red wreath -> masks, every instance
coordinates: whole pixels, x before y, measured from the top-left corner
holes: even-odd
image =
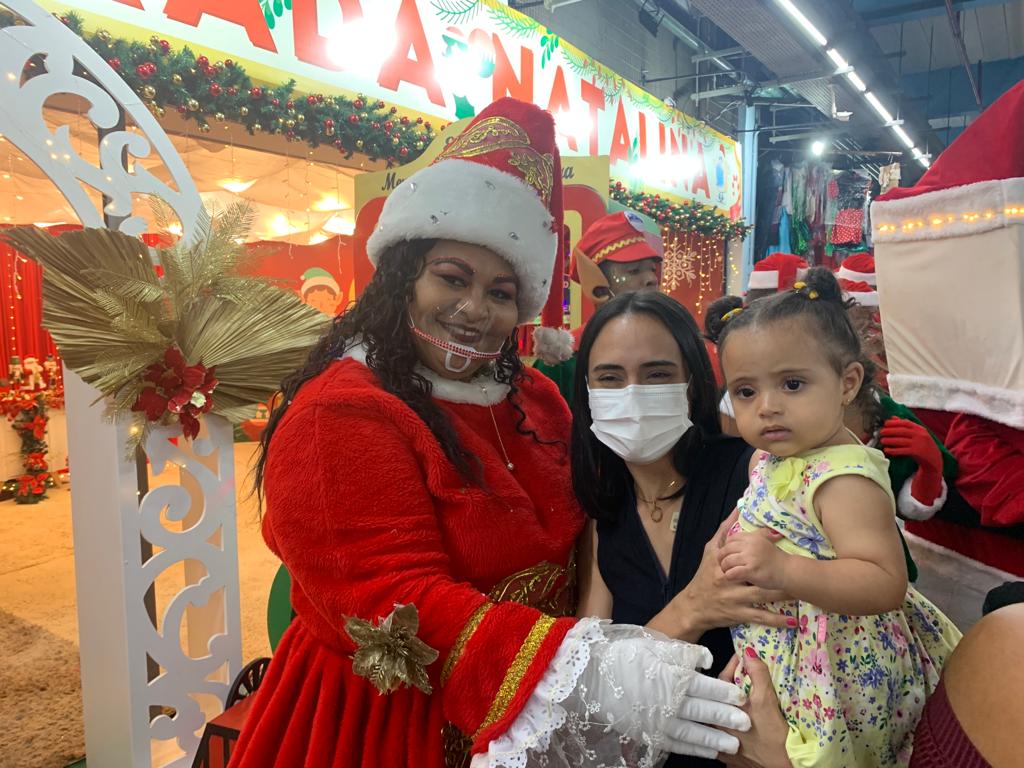
[[[212,393],[218,383],[215,377],[215,368],[207,368],[200,363],[189,366],[182,352],[174,346],[165,351],[164,360],[146,368],[143,380],[146,384],[132,407],[133,411],[145,413],[148,420],[158,422],[168,413],[176,415],[181,423],[185,438],[195,438],[199,431],[199,416],[211,410],[213,406]]]

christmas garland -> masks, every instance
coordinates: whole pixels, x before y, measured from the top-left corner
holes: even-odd
[[[0,399],[0,410],[6,416],[21,439],[21,456],[25,473],[18,477],[14,500],[20,504],[36,504],[45,497],[47,488],[54,485],[47,461],[47,446],[45,439],[48,421],[46,392],[24,392],[12,389],[4,391]]]
[[[396,107],[358,95],[356,99],[318,94],[296,95],[294,80],[268,87],[256,86],[241,65],[229,59],[211,62],[207,56],[194,54],[187,46],[176,51],[168,41],[153,35],[147,44],[112,36],[107,30],[85,31],[82,18],[71,12],[59,18],[105,60],[143,100],[154,115],[161,118],[169,108],[177,111],[184,119],[196,122],[200,132],[209,133],[212,123],[229,120],[244,125],[251,135],[262,132],[283,135],[287,141],[304,142],[313,148],[329,143],[347,158],[358,152],[369,156],[372,161],[385,160],[390,168],[418,158],[435,136],[433,126],[422,119],[399,115]],[[42,56],[30,60],[23,76],[30,78],[46,71]],[[0,28],[17,23],[12,13],[0,10]]]
[[[745,238],[752,230],[752,226],[747,224],[741,219],[734,221],[710,207],[699,203],[675,203],[663,197],[642,192],[630,192],[622,182],[614,182],[610,184],[611,198],[632,209],[651,217],[672,234],[695,233],[705,236],[728,240]]]

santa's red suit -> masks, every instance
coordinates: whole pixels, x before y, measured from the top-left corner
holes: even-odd
[[[553,383],[531,370],[514,398],[526,416],[522,426],[504,387],[434,379],[435,398],[449,417],[465,450],[480,461],[485,486],[468,488],[422,420],[404,402],[382,390],[375,376],[357,358],[340,361],[302,388],[276,432],[268,454],[264,535],[271,549],[288,565],[294,582],[292,600],[297,616],[278,648],[249,718],[260,726],[243,732],[232,767],[443,766],[446,744],[451,761],[466,754],[457,732],[482,745],[504,732],[521,709],[574,620],[554,617],[569,607],[568,582],[574,544],[584,519],[572,492],[567,454],[570,414]],[[420,616],[418,637],[441,654],[428,669],[434,696],[407,687],[382,696],[370,681],[353,673],[351,657],[357,648],[344,630],[346,617],[373,619],[390,614],[396,602],[415,604]]]

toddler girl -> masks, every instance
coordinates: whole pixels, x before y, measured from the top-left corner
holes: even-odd
[[[953,624],[909,585],[884,454],[863,445],[844,425],[844,408],[856,397],[864,382],[860,343],[845,310],[839,286],[829,270],[815,268],[792,290],[759,300],[728,321],[718,342],[721,361],[740,434],[758,450],[751,461],[750,484],[739,504],[740,516],[719,556],[726,578],[784,592],[792,599],[771,606],[796,620],[794,629],[777,629],[750,624],[733,627],[733,642],[740,658],[756,653],[769,665],[778,698],[790,728],[786,748],[794,766],[908,766],[913,733],[927,695],[936,687],[942,665],[961,635]],[[777,544],[753,532],[766,526],[783,535]]]

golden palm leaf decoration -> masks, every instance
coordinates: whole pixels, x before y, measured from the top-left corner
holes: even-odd
[[[134,422],[132,446],[145,438],[151,423],[170,423],[180,418],[188,436],[196,413],[214,412],[238,422],[277,390],[282,379],[301,365],[308,351],[327,328],[328,317],[301,302],[295,294],[276,287],[267,280],[239,274],[252,257],[241,244],[253,218],[248,205],[237,204],[202,218],[191,244],[179,244],[158,252],[163,278],[157,275],[148,247],[138,239],[107,229],[85,229],[54,237],[33,226],[6,230],[0,238],[43,267],[44,321],[68,366],[108,398],[110,414],[130,413]],[[153,406],[169,380],[180,397],[167,399],[167,409]],[[157,209],[157,221],[168,218],[167,210]]]

